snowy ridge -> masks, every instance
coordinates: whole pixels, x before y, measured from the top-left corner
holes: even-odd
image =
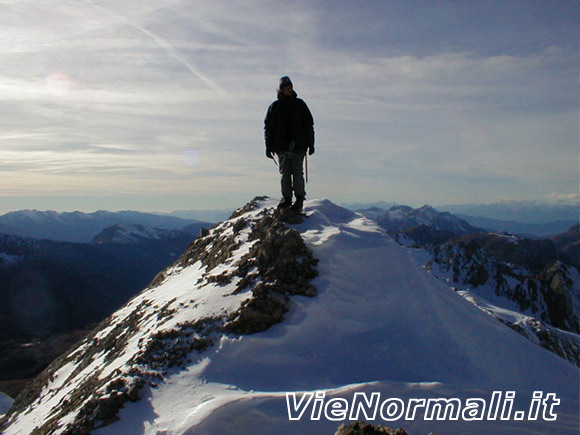
[[[282,319],[287,295],[279,292],[284,288],[284,282],[275,281],[278,276],[261,272],[259,263],[245,271],[243,276],[234,276],[238,267],[251,265],[254,256],[246,258],[256,243],[264,245],[253,233],[255,221],[259,221],[272,214],[273,206],[266,210],[263,206],[254,211],[259,203],[255,201],[236,217],[215,227],[203,238],[196,240],[177,264],[160,274],[149,288],[138,295],[104,322],[71,353],[60,358],[20,396],[15,406],[22,411],[10,417],[8,433],[30,433],[36,428],[53,433],[83,432],[113,421],[120,406],[127,401],[137,400],[141,388],[148,382],[153,385],[162,380],[171,367],[183,367],[190,353],[200,352],[213,345],[226,330],[234,335],[239,330],[246,332],[261,330]],[[275,306],[274,320],[267,318],[268,311],[252,304],[257,299],[268,302],[268,297],[255,297],[256,289],[263,289],[267,285],[276,286],[272,294],[282,302]],[[304,252],[296,258],[304,275],[314,275],[309,269],[314,261]],[[298,285],[291,293],[314,294],[314,288],[305,283],[302,289]],[[287,243],[292,241],[283,234],[264,234]],[[285,252],[284,262],[291,268],[291,255],[300,251]],[[278,228],[282,225],[270,224],[267,229]]]
[[[482,250],[467,246],[459,239],[435,248],[418,249],[412,239],[403,242],[399,237],[398,242],[410,248],[409,252],[427,271],[481,309],[535,343],[566,359],[576,365],[580,366],[580,337],[578,333],[580,313],[580,272],[576,267],[557,261],[540,271],[533,271],[521,265],[500,260]],[[489,234],[486,236],[495,238],[500,237],[506,240],[508,244],[517,245],[524,240],[516,236]],[[523,246],[522,252],[530,251],[529,247]]]
[[[416,210],[404,205],[392,208],[381,217],[375,210],[363,210],[364,214],[379,222],[399,244],[413,249],[409,251],[436,277],[453,288],[470,291],[469,301],[481,301],[475,305],[481,308],[490,302],[488,308],[484,310],[534,342],[579,366],[580,328],[580,273],[576,267],[563,255],[551,240],[533,240],[505,233],[483,232],[476,233],[476,228],[470,229],[448,213],[439,214],[428,205]],[[577,242],[577,234],[572,230],[553,241]],[[519,313],[528,320],[522,323],[510,316],[505,317],[503,310]]]
[[[209,235],[192,245],[180,261],[158,277],[150,287],[123,307],[79,346],[50,368],[25,395],[18,397],[3,429],[6,434],[28,433],[41,424],[57,433],[66,432],[66,424],[90,418],[101,427],[96,434],[245,434],[250,433],[309,434],[334,433],[340,422],[325,419],[289,421],[284,392],[325,392],[330,397],[352,398],[355,392],[379,393],[385,398],[489,397],[493,391],[517,391],[514,407],[525,409],[533,391],[554,392],[560,400],[557,421],[425,421],[418,412],[416,420],[391,423],[413,433],[542,433],[561,434],[576,433],[578,422],[577,370],[574,366],[533,344],[488,315],[423,270],[422,266],[374,222],[325,200],[306,201],[307,219],[289,229],[273,217],[275,201],[265,199],[254,202],[211,230]],[[294,237],[297,233],[318,260],[318,277],[312,281],[317,293],[310,284],[315,263]],[[303,296],[288,297],[295,288],[285,284],[287,270]],[[124,405],[116,422],[116,413],[106,412],[122,400]],[[284,263],[289,245],[296,245],[291,263]]]

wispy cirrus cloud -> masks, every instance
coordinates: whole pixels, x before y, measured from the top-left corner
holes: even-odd
[[[172,194],[211,197],[218,207],[235,196],[245,199],[259,193],[278,194],[275,166],[263,157],[262,121],[268,104],[274,99],[278,77],[288,73],[315,115],[318,151],[311,163],[315,182],[310,188],[310,196],[327,196],[338,201],[352,197],[416,203],[472,202],[472,195],[490,202],[502,187],[502,196],[543,197],[554,192],[569,196],[577,188],[576,51],[572,27],[577,8],[543,11],[538,21],[539,6],[532,2],[492,7],[491,2],[439,2],[437,7],[420,2],[326,2],[237,2],[191,0],[123,2],[92,0],[84,3],[61,1],[0,3],[3,25],[0,31],[0,97],[3,101],[0,140],[0,169],[4,191],[13,195],[57,191],[70,196],[121,191],[143,196],[164,191],[165,209],[172,208]],[[338,173],[348,182],[339,187],[335,181]]]

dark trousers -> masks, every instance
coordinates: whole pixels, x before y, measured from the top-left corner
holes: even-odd
[[[300,197],[305,198],[306,194],[305,189],[305,185],[303,165],[305,154],[299,153],[294,153],[290,154],[279,154],[279,166],[281,177],[281,184],[282,196],[291,200],[293,191],[297,198]]]

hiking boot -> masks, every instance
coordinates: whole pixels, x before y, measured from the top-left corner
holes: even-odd
[[[278,205],[278,208],[287,208],[291,206],[292,205],[292,201],[291,198],[289,198],[283,197],[280,201]]]
[[[294,203],[291,207],[291,210],[297,212],[301,212],[303,208],[304,197],[297,197],[295,202]]]

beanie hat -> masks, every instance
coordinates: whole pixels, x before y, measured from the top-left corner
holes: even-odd
[[[292,82],[288,76],[284,76],[280,78],[279,85],[279,90],[282,90],[284,87],[293,85]]]

